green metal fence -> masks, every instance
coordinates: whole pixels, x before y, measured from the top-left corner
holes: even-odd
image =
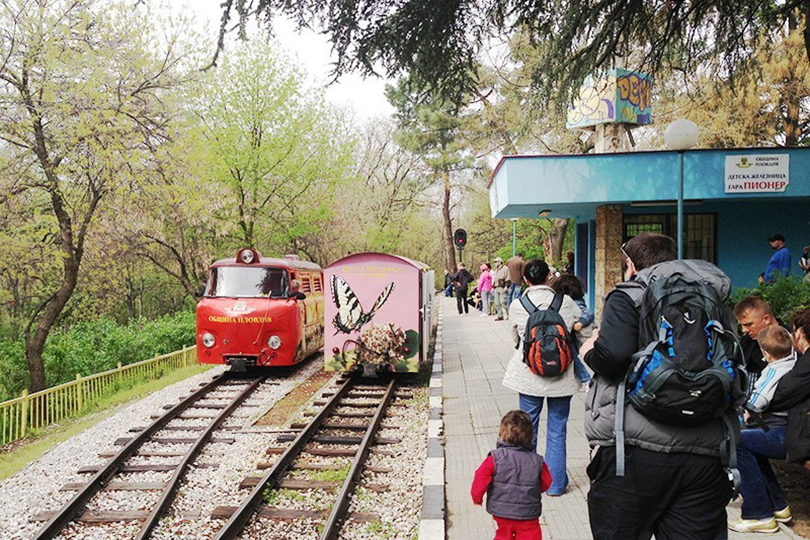
[[[101,397],[134,382],[155,379],[168,372],[196,363],[195,345],[184,349],[139,362],[123,366],[119,363],[117,368],[85,377],[77,373],[76,380],[32,394],[24,391],[21,397],[0,403],[0,445],[5,445],[25,437],[29,431],[46,427],[76,415],[95,404]]]

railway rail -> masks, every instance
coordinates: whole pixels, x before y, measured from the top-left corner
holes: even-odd
[[[143,489],[160,490],[160,497],[149,512],[131,512],[129,518],[141,520],[140,528],[135,538],[141,540],[149,537],[158,520],[166,514],[189,467],[207,444],[215,440],[213,435],[268,377],[264,375],[251,379],[238,378],[232,374],[225,373],[204,384],[184,400],[171,407],[131,439],[120,441],[124,446],[112,455],[108,462],[101,466],[86,483],[67,487],[77,490],[75,495],[48,519],[44,526],[33,537],[37,540],[47,540],[58,537],[72,521],[82,517],[85,508],[104,488],[114,490]],[[174,472],[168,482],[135,486],[126,482],[116,482],[115,478],[120,474],[140,470],[138,465],[127,466],[127,462],[138,455],[147,444],[157,445],[166,444],[189,446],[182,452],[143,452],[144,456],[181,457],[179,464],[166,465],[163,470]],[[234,390],[237,394],[231,397],[228,404],[206,403],[206,398],[222,390]],[[178,430],[198,433],[195,439],[179,439],[155,437],[162,431]],[[211,419],[205,425],[172,427],[172,421],[189,417],[199,419]],[[98,516],[87,516],[86,521],[104,522],[108,520]],[[215,416],[201,414],[212,410],[220,410]],[[126,520],[126,512],[118,513],[118,519]]]
[[[371,386],[350,378],[342,381],[337,390],[329,395],[328,399],[307,424],[292,426],[300,430],[295,436],[279,437],[280,441],[293,439],[271,467],[255,483],[250,494],[237,509],[221,509],[222,517],[231,514],[216,536],[216,540],[229,540],[238,538],[255,517],[283,517],[288,519],[301,518],[315,519],[322,518],[320,540],[332,540],[337,538],[342,524],[347,518],[350,499],[358,483],[386,412],[394,396],[395,380],[390,381],[386,386]],[[333,455],[353,455],[352,463],[331,507],[331,511],[323,518],[322,512],[312,511],[285,512],[266,506],[264,502],[270,491],[279,489],[291,484],[291,480],[285,478],[293,468],[307,468],[306,464],[296,464],[311,443],[357,446],[356,450],[336,451]],[[331,436],[326,433],[333,430],[362,431],[362,436],[347,437]],[[341,422],[340,418],[359,418],[368,419],[366,424],[352,424]],[[347,401],[352,398],[374,398],[378,403],[358,403]],[[359,413],[340,413],[337,408],[363,408]],[[329,468],[322,465],[317,468]]]

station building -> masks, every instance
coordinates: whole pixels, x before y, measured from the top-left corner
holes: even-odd
[[[575,267],[586,288],[588,302],[599,314],[603,297],[621,278],[621,244],[641,232],[657,232],[677,238],[676,209],[681,169],[683,173],[684,213],[684,258],[704,259],[716,264],[730,276],[734,287],[754,287],[773,252],[766,239],[777,232],[785,235],[792,257],[792,275],[800,275],[799,261],[803,246],[810,244],[810,148],[758,148],[752,149],[692,150],[682,153],[667,151],[577,155],[510,156],[502,158],[489,183],[490,204],[493,218],[573,218],[576,223]]]

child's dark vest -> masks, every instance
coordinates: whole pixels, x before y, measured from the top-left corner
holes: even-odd
[[[543,458],[529,449],[498,440],[496,449],[490,452],[494,462],[495,472],[487,493],[487,512],[496,517],[517,520],[530,520],[538,518],[541,514],[542,509],[540,481],[543,467]]]

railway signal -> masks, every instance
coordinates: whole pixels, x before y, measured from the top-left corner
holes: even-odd
[[[467,241],[467,230],[459,228],[455,230],[454,235],[454,245],[458,248],[459,252],[459,261],[463,261],[463,250],[466,245]]]

